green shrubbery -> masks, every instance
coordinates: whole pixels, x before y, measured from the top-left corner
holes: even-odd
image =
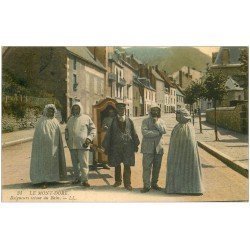
[[[61,105],[59,101],[55,99],[51,93],[49,93],[42,89],[33,88],[28,82],[22,79],[16,77],[14,74],[7,70],[3,69],[3,78],[2,90],[3,94],[2,99],[2,132],[10,132],[15,130],[29,128],[34,127],[37,120],[41,115],[45,105],[50,103],[54,103],[57,108],[61,110]]]
[[[52,100],[46,99],[43,100],[42,98],[38,98],[40,103],[35,103],[31,101],[27,101],[27,103],[24,99],[23,101],[12,98],[7,101],[7,103],[4,99],[2,102],[2,132],[10,132],[23,129],[30,128],[34,127],[38,119],[42,114],[45,105],[49,103],[53,103]],[[55,102],[56,107],[60,109],[61,106],[59,102]]]

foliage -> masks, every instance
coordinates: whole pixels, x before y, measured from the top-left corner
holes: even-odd
[[[193,82],[192,84],[188,86],[184,92],[185,96],[185,103],[186,103],[190,105],[194,104],[196,102],[200,99],[205,98],[206,94],[206,90],[203,84],[198,82]]]
[[[22,79],[18,79],[14,74],[9,71],[5,69],[3,69],[2,82],[2,90],[4,94],[8,95],[12,95],[16,94],[21,95],[26,95],[29,93],[28,82]]]
[[[34,114],[35,118],[36,117],[40,116],[43,110],[45,105],[49,103],[54,103],[57,109],[61,109],[62,107],[59,101],[55,99],[47,98],[43,98],[27,97],[27,102],[25,97],[21,100],[19,96],[13,97],[15,96],[8,96],[7,101],[7,103],[5,97],[3,98],[2,103],[2,115],[13,116],[16,120],[20,120],[28,118],[26,117],[30,110],[33,110]],[[18,126],[21,127],[23,126]]]
[[[218,141],[219,139],[217,131],[217,113],[216,109],[218,101],[222,101],[224,97],[227,93],[225,85],[227,78],[228,77],[221,72],[223,71],[216,72],[212,71],[209,69],[207,73],[206,77],[204,81],[204,86],[206,90],[205,93],[205,97],[210,100],[213,100],[214,104],[215,112],[214,120],[215,119],[214,123],[215,127],[214,126],[215,136],[215,140]]]
[[[205,98],[206,94],[206,90],[204,84],[197,82],[193,82],[195,83],[191,84],[191,90],[193,94],[194,98],[196,101],[200,99]]]
[[[184,101],[186,104],[193,105],[196,101],[196,97],[192,90],[191,84],[190,86],[188,86],[184,92],[185,98],[184,97]]]
[[[14,116],[12,115],[6,115],[2,116],[2,132],[10,132],[14,131],[17,126],[18,128],[18,124]]]
[[[223,98],[227,93],[225,85],[227,78],[228,77],[221,72],[223,71],[215,72],[208,70],[206,77],[204,81],[205,92],[204,93],[204,97],[215,102],[224,100],[223,99]]]
[[[239,60],[240,61],[242,65],[241,66],[241,71],[244,73],[248,75],[248,69],[249,65],[248,58],[248,48],[245,48],[241,50],[241,52]]]

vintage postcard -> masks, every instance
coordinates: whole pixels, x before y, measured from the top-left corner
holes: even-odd
[[[65,47],[6,47],[2,48],[2,128],[2,202],[185,202],[230,201],[245,202],[249,200],[248,183],[248,74],[248,47],[237,46],[205,47],[178,47],[174,46],[158,47],[124,47],[120,46],[98,47],[73,46]]]

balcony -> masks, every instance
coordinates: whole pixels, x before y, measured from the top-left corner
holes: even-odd
[[[111,81],[115,81],[116,79],[116,75],[115,74],[111,72],[112,73],[108,73],[108,80]]]
[[[118,80],[118,84],[122,86],[125,86],[126,84],[126,80],[123,78],[122,78]]]

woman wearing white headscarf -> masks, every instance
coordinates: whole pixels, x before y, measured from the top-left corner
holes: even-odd
[[[66,177],[66,164],[64,151],[61,133],[59,123],[55,117],[56,109],[53,104],[49,104],[44,107],[43,115],[38,121],[36,126],[33,140],[32,149],[30,169],[30,177],[32,184],[42,184],[45,189],[47,187],[47,183],[52,182],[56,182]]]
[[[166,192],[170,194],[186,194],[201,195],[203,191],[202,190],[202,179],[201,166],[195,134],[194,126],[190,123],[191,119],[189,112],[184,108],[176,111],[176,119],[178,123],[174,128],[171,134],[167,163]]]

